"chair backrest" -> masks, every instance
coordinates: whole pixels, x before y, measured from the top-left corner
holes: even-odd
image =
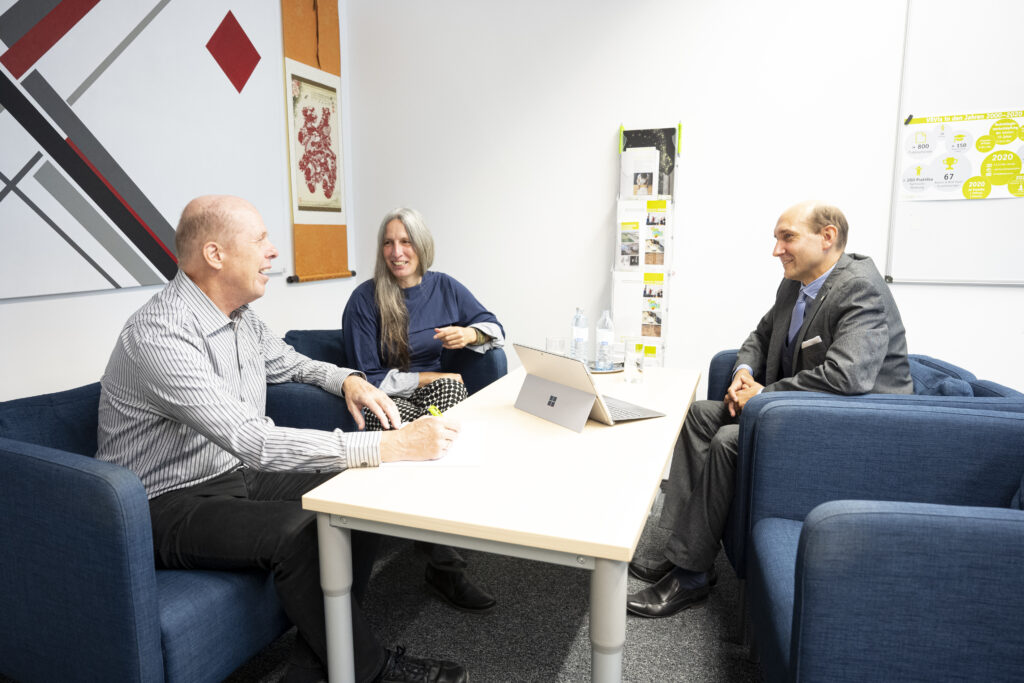
[[[0,436],[93,457],[97,450],[98,407],[100,394],[99,382],[60,392],[0,402]]]
[[[980,380],[971,372],[952,364],[929,356],[918,354],[910,354],[908,358],[914,386],[914,393],[918,395],[935,395],[952,396],[1024,398],[1024,394],[1000,384],[986,380]],[[731,380],[732,369],[736,359],[736,350],[726,350],[715,354],[709,366],[707,399],[721,400]]]
[[[342,330],[338,328],[325,330],[289,330],[284,337],[284,341],[293,347],[297,352],[315,360],[326,362],[343,367],[348,367],[347,360],[343,344]]]

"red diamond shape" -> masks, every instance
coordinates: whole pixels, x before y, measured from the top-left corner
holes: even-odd
[[[231,11],[229,11],[209,41],[206,46],[209,51],[236,89],[240,93],[260,60],[260,56]]]

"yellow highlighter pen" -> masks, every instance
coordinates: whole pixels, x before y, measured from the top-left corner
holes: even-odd
[[[428,412],[432,415],[438,417],[442,416],[441,411],[434,405],[432,404],[427,407]]]

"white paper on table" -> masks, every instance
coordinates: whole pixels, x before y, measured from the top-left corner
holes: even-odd
[[[454,440],[445,455],[435,460],[417,461],[405,461],[381,463],[381,467],[479,467],[486,444],[482,443],[481,432],[478,425],[474,424],[460,423],[460,429],[458,437]]]

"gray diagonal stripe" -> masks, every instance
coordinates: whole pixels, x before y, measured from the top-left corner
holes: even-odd
[[[111,284],[113,288],[122,288],[117,282],[77,244],[51,219],[20,190],[12,185],[14,193],[46,223],[73,249],[105,279]],[[7,183],[12,182],[0,171],[0,181]]]
[[[145,223],[157,238],[173,253],[174,249],[174,230],[83,123],[38,71],[34,71],[22,80],[22,84],[40,106],[74,143],[104,178]]]
[[[33,176],[118,262],[141,285],[163,284],[166,280],[149,266],[120,236],[101,215],[50,162],[46,162]]]
[[[4,197],[15,188],[15,187],[20,181],[31,169],[39,160],[42,156],[42,152],[37,152],[30,160],[10,181],[0,192],[0,201],[3,201]]]
[[[0,38],[9,48],[19,40],[52,10],[59,4],[60,0],[19,0],[2,15],[0,15]]]
[[[68,98],[67,102],[72,105],[124,51],[127,47],[148,25],[164,7],[168,4],[170,0],[161,0],[142,20],[117,46],[100,64],[78,87]]]

